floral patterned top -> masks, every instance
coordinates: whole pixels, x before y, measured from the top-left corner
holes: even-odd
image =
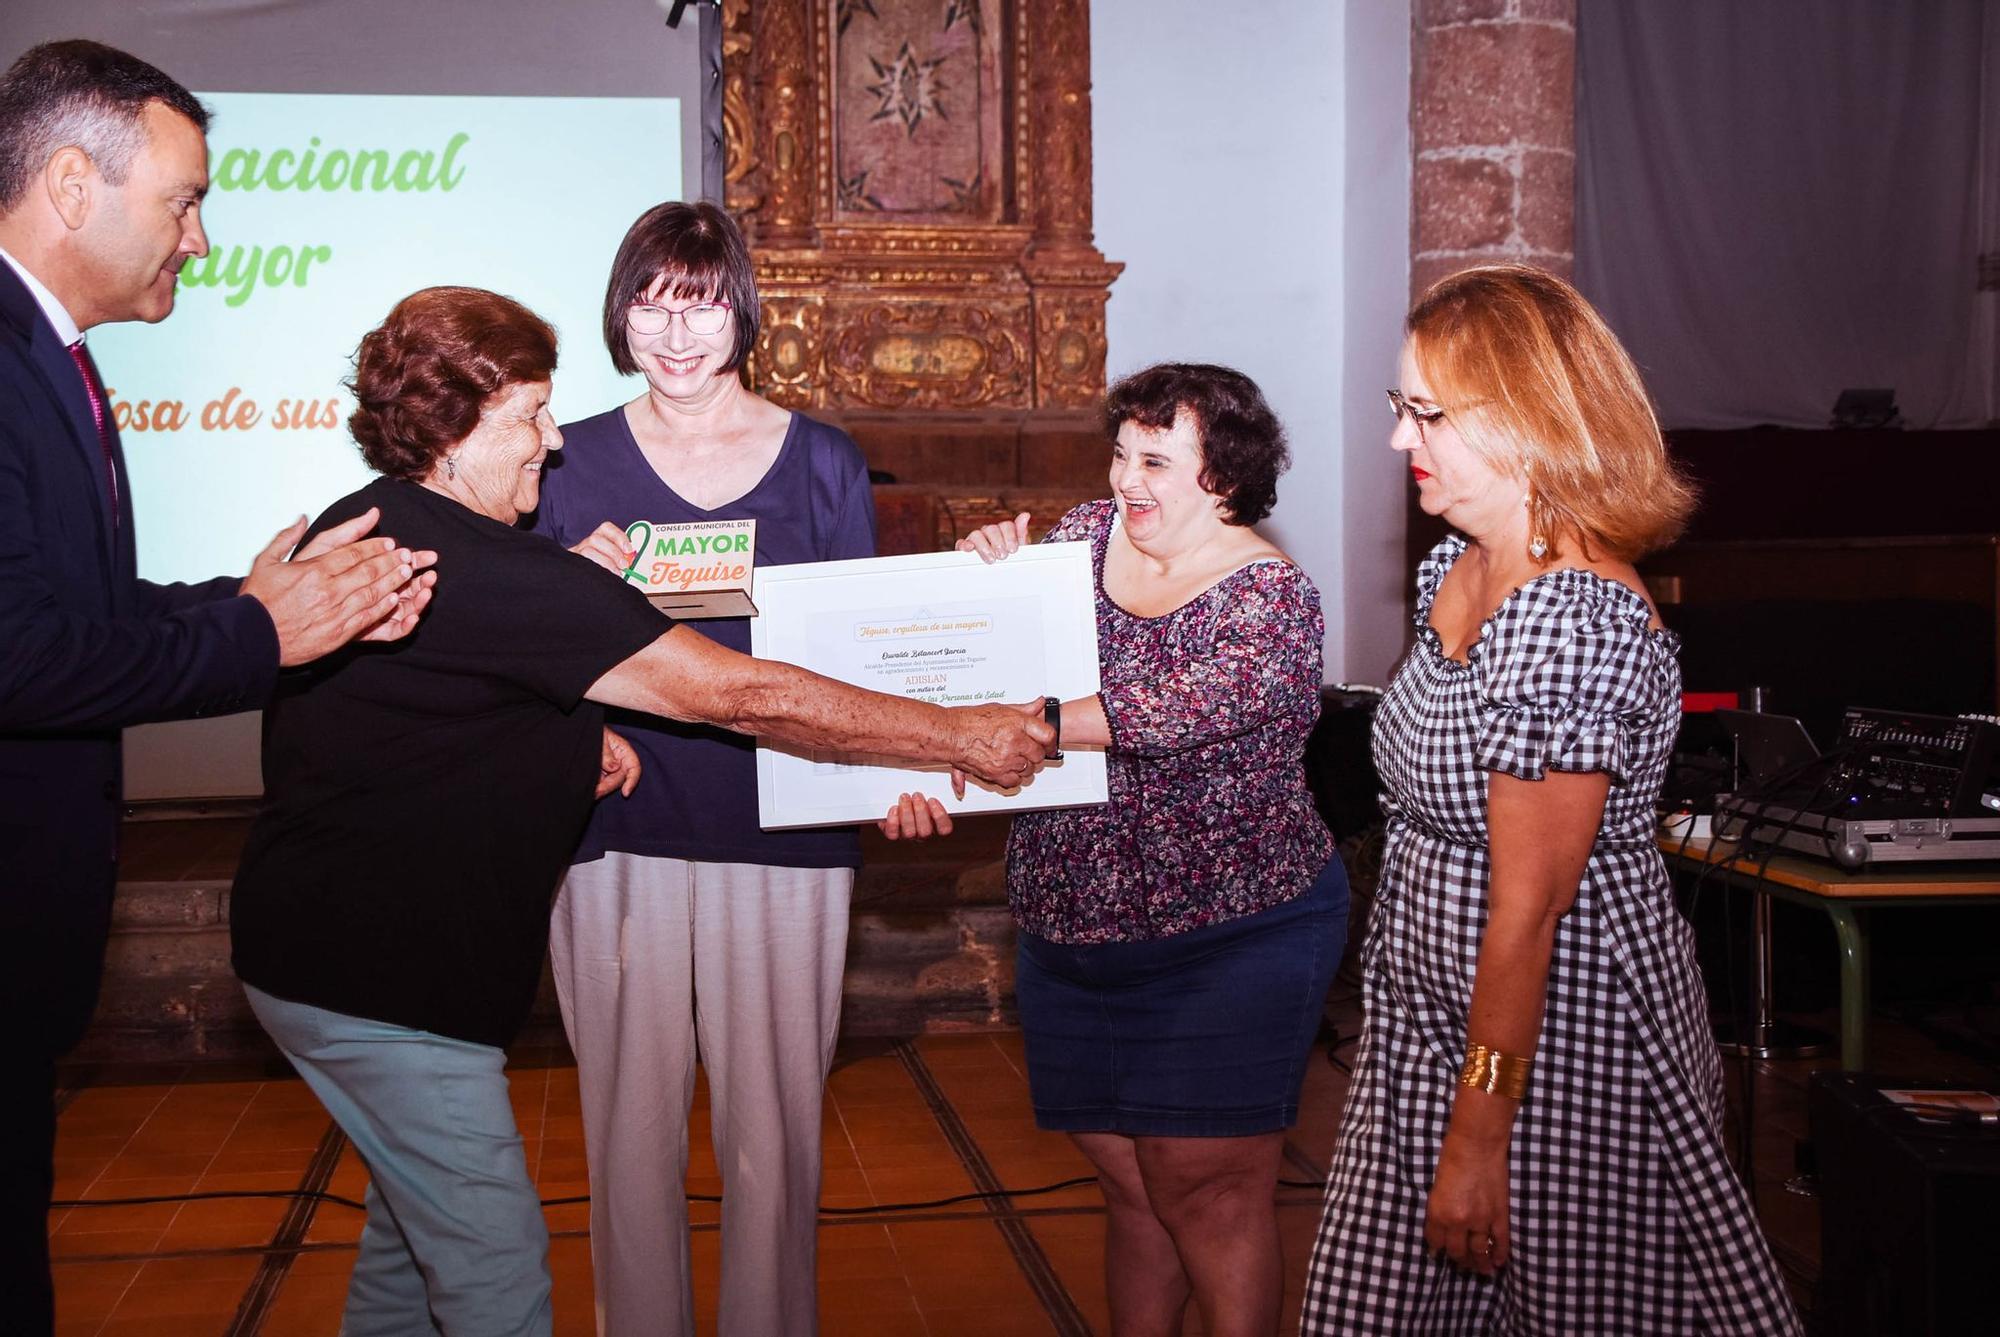
[[[1089,540],[1092,550],[1104,712],[1109,722],[1108,805],[1021,814],[1008,842],[1009,903],[1021,928],[1050,941],[1075,944],[1158,939],[1269,908],[1305,893],[1333,855],[1333,842],[1306,788],[1302,752],[1319,713],[1324,622],[1317,588],[1297,566],[1278,560],[1256,561],[1226,576],[1177,610],[1151,619],[1126,612],[1105,592],[1102,572],[1117,510],[1109,500],[1086,503],[1067,514],[1043,541]]]

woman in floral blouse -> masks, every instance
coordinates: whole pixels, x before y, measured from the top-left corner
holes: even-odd
[[[1061,704],[1060,745],[1107,751],[1109,804],[1019,816],[1008,847],[1008,896],[1021,928],[1017,988],[1037,1124],[1067,1132],[1096,1167],[1107,1205],[1106,1275],[1114,1328],[1122,1334],[1177,1333],[1190,1295],[1211,1337],[1274,1332],[1282,1288],[1275,1194],[1284,1130],[1294,1122],[1307,1054],[1344,943],[1347,881],[1303,780],[1302,753],[1318,714],[1323,626],[1318,591],[1304,573],[1251,527],[1269,512],[1288,457],[1280,424],[1250,379],[1225,367],[1167,363],[1114,385],[1105,405],[1113,498],[1070,511],[1045,541],[1088,540],[1094,564],[1102,692]],[[950,830],[942,805],[905,799],[883,828],[892,837]],[[1026,542],[1028,516],[983,528],[958,545],[999,561]]]

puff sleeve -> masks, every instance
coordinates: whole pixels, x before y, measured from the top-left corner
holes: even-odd
[[[1660,701],[1662,661],[1671,672],[1671,655],[1662,656],[1653,644],[1644,601],[1585,572],[1567,571],[1545,578],[1523,591],[1517,605],[1489,627],[1479,651],[1481,722],[1474,753],[1478,767],[1539,781],[1548,770],[1608,773],[1616,785],[1628,783],[1634,754],[1632,734],[1646,722],[1652,703]]]

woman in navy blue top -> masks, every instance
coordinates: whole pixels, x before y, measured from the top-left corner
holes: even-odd
[[[812,1333],[816,1324],[815,1248],[820,1169],[822,1089],[836,1038],[849,902],[859,845],[852,830],[765,832],[759,828],[753,745],[724,731],[637,717],[611,721],[639,753],[646,777],[631,795],[600,803],[556,902],[551,941],[556,983],[579,1070],[591,1191],[592,1250],[601,1334],[693,1333],[684,1178],[697,1042],[708,1080],[714,1153],[723,1175],[721,1333],[755,1335]],[[635,222],[615,258],[604,310],[604,339],[615,367],[645,377],[645,392],[621,407],[566,426],[562,462],[546,476],[536,529],[620,572],[631,562],[625,526],[754,517],[759,566],[874,556],[876,531],[865,460],[845,433],[774,405],[746,389],[737,372],[755,341],[760,311],[745,243],[728,215],[710,204],[667,203]],[[734,650],[750,651],[748,618],[684,623]]]

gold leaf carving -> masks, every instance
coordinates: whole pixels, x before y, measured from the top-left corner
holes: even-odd
[[[763,318],[750,369],[752,383],[770,400],[790,408],[810,408],[817,402],[813,388],[819,380],[819,348],[824,312],[818,299],[790,300],[766,296],[762,303]]]
[[[975,339],[959,334],[937,333],[933,334],[893,334],[876,339],[867,350],[869,366],[880,375],[910,379],[962,378],[976,374],[987,358],[985,346]]]
[[[1104,392],[1105,337],[1102,295],[1088,292],[1067,294],[1038,291],[1035,305],[1037,402],[1046,406],[1079,408],[1092,406]]]
[[[880,303],[838,313],[826,350],[829,403],[882,408],[958,409],[995,406],[1027,407],[1030,401],[1025,304],[1003,309],[961,308],[941,302]]]
[[[1059,374],[1065,378],[1073,378],[1086,371],[1089,352],[1089,340],[1077,330],[1062,331],[1055,343],[1055,363]]]

